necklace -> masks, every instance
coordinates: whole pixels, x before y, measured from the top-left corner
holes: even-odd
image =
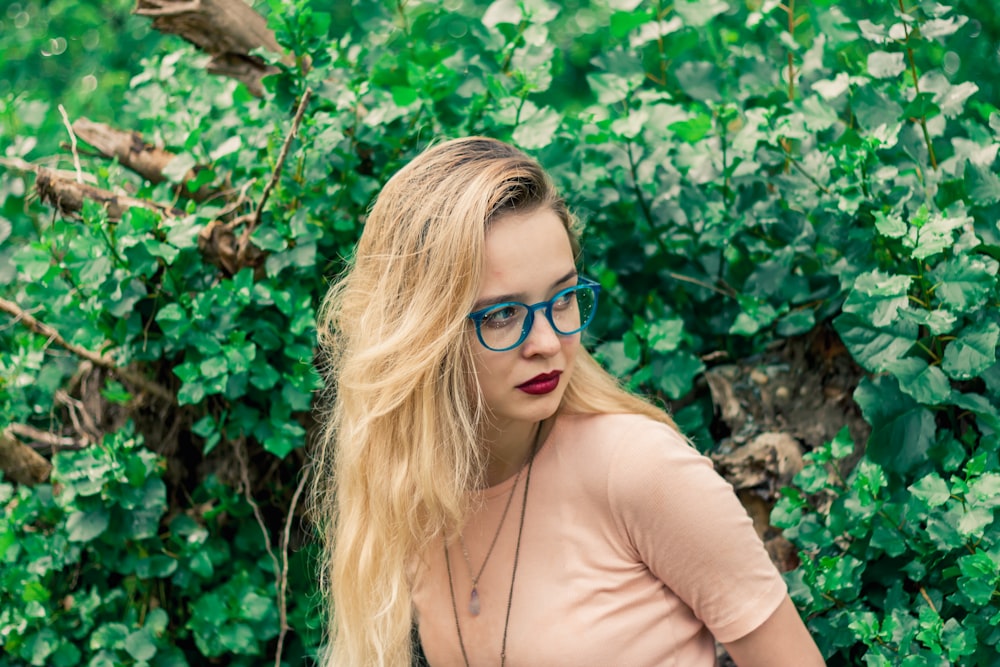
[[[474,616],[478,616],[481,608],[478,590],[478,583],[484,571],[495,546],[511,505],[513,497],[524,467],[519,469],[513,484],[496,530],[482,564],[477,573],[474,574],[467,548],[461,532],[459,538],[462,551],[472,582],[472,589],[469,602],[469,612]]]
[[[541,431],[541,425],[539,425],[528,461],[525,486],[523,493],[522,504],[515,548],[510,587],[506,609],[500,656],[500,663],[501,667],[505,666],[507,637],[516,575],[526,510],[526,505],[530,483],[531,473]],[[446,567],[448,576],[450,594],[460,647],[466,667],[470,665],[461,630],[454,589],[454,585],[449,554],[446,541],[444,545]],[[516,488],[517,480],[513,486]],[[513,488],[510,496],[513,496]]]

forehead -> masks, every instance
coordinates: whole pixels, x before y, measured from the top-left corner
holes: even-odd
[[[485,240],[485,258],[482,283],[479,292],[480,299],[509,294],[536,296],[549,289],[553,282],[566,275],[574,266],[574,255],[567,230],[560,217],[550,209],[543,208],[525,213],[513,213],[505,215],[492,222],[487,232]]]

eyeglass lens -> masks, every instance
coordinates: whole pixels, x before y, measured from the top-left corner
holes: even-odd
[[[578,286],[557,294],[549,303],[549,308],[538,308],[535,316],[551,313],[550,323],[556,332],[563,335],[575,334],[588,324],[592,316],[596,300],[594,290],[587,286]],[[529,308],[522,304],[501,304],[484,315],[478,328],[483,342],[490,349],[501,350],[518,345],[529,333],[526,321],[529,315]]]

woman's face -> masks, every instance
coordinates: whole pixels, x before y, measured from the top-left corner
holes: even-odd
[[[552,416],[556,412],[569,381],[580,342],[580,334],[565,336],[556,333],[544,314],[544,308],[535,312],[533,325],[525,340],[517,348],[499,352],[486,349],[477,338],[474,329],[470,329],[475,370],[490,417],[490,425],[500,434],[530,425]],[[560,218],[547,207],[527,213],[506,214],[492,223],[486,235],[483,280],[473,312],[500,302],[513,301],[530,305],[551,299],[557,292],[578,283],[574,257],[568,234]]]

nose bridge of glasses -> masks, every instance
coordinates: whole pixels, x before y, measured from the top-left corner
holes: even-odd
[[[525,338],[531,334],[534,328],[535,322],[540,319],[544,321],[554,333],[559,333],[552,318],[552,301],[550,300],[528,306],[523,327],[522,338]],[[541,311],[544,316],[540,318],[536,317],[537,311]]]

